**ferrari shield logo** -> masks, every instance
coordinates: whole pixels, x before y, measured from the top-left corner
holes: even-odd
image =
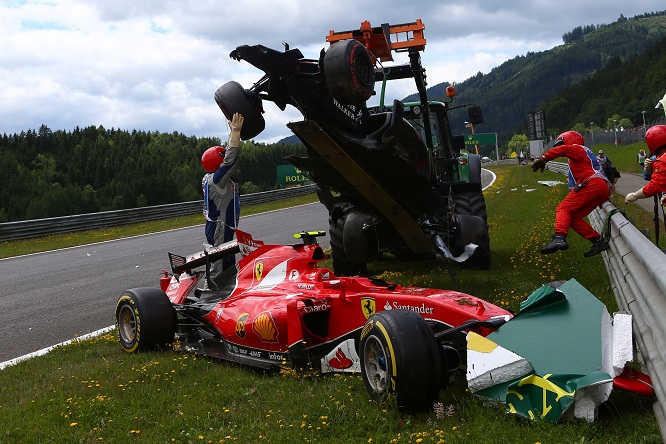
[[[367,319],[376,312],[376,308],[375,299],[370,297],[362,297],[360,298],[361,308],[363,313],[366,319]]]
[[[263,262],[257,262],[255,265],[255,279],[258,281],[260,281],[263,275],[264,266]]]

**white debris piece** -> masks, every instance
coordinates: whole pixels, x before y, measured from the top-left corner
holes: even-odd
[[[625,364],[633,359],[633,347],[632,324],[632,315],[625,312],[619,312],[614,314],[613,318],[612,359],[612,371],[609,370],[608,373],[615,377],[621,374],[624,370]]]
[[[558,185],[564,184],[564,182],[558,181],[538,181],[539,184],[546,186],[552,187]]]
[[[533,372],[533,366],[522,357],[500,346],[494,342],[474,332],[470,332],[467,337],[467,374],[468,388],[473,393],[492,386],[515,380],[521,377],[526,376]]]

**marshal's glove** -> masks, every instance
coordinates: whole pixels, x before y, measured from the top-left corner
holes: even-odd
[[[547,161],[546,159],[542,158],[538,158],[533,162],[532,166],[533,172],[535,172],[540,169],[542,173],[543,172],[545,168]]]
[[[641,188],[640,190],[637,191],[632,193],[628,193],[625,197],[625,203],[633,202],[640,198],[644,198],[646,197],[643,192]]]
[[[661,198],[661,204],[662,206],[666,206],[666,194],[664,194]]]

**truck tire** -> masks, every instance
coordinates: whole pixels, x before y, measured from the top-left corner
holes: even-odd
[[[438,398],[440,390],[445,384],[448,374],[441,347],[424,318],[413,310],[386,310],[373,314],[367,321],[361,333],[359,353],[361,361],[361,371],[365,385],[372,399],[379,403],[385,403],[391,395],[395,396],[398,407],[410,412],[431,410]]]
[[[454,194],[455,212],[458,214],[472,215],[480,217],[487,223],[487,211],[485,202],[485,198],[482,192],[465,192]]]
[[[323,69],[327,87],[332,97],[347,105],[360,105],[365,103],[374,93],[375,74],[373,62],[369,52],[362,43],[352,38],[334,43],[325,53],[323,61]]]
[[[481,156],[476,154],[471,154],[468,156],[469,178],[470,183],[475,183],[481,185]]]

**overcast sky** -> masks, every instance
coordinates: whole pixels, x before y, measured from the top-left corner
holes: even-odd
[[[212,96],[217,88],[232,79],[249,88],[263,73],[245,62],[237,62],[227,57],[232,49],[241,44],[260,44],[280,50],[284,41],[300,49],[307,58],[318,58],[329,30],[342,31],[357,29],[365,19],[375,26],[411,22],[421,17],[425,25],[426,49],[422,56],[430,87],[442,82],[461,82],[480,71],[485,73],[513,57],[552,48],[562,43],[561,36],[577,26],[607,24],[616,21],[621,14],[627,17],[666,9],[663,0],[616,0],[592,1],[570,0],[399,0],[215,0],[0,0],[0,133],[12,134],[46,125],[53,130],[68,130],[93,125],[119,129],[185,133],[189,136],[228,136],[225,121]],[[255,140],[270,143],[292,134],[284,123],[301,119],[294,107],[282,112],[272,103],[265,103],[267,127]],[[414,93],[413,84],[402,81],[387,93],[387,101]]]

